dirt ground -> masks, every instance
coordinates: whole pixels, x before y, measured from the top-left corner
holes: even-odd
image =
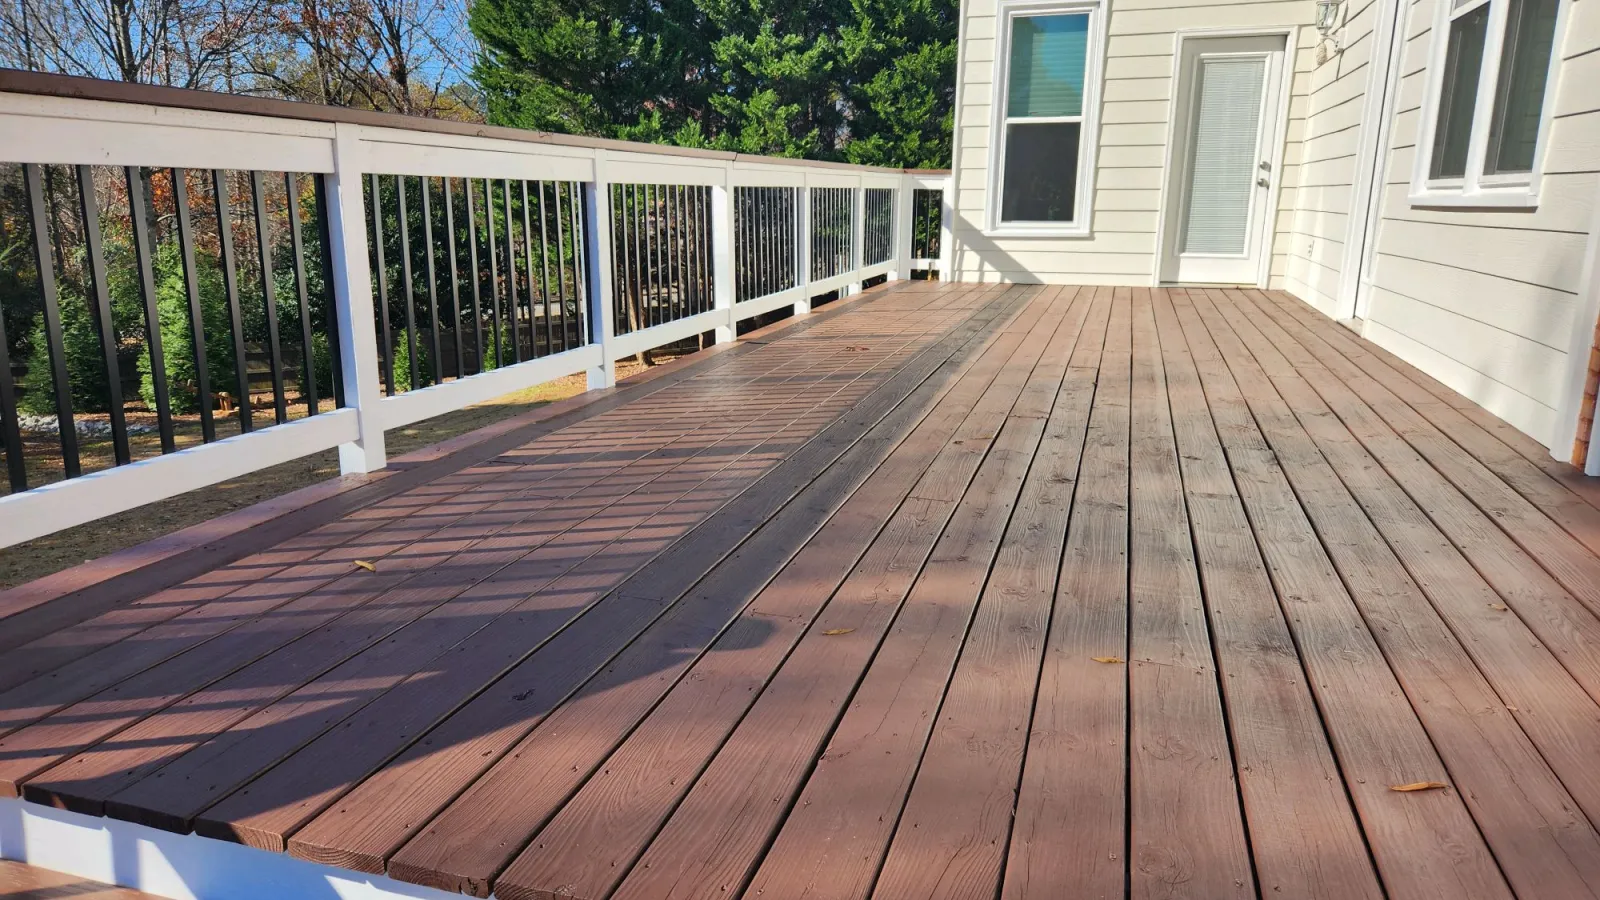
[[[0,551],[0,589],[12,587],[338,475],[337,450],[329,450],[24,543]],[[586,388],[583,374],[562,378],[387,433],[387,451],[392,458],[580,393]],[[84,441],[81,460],[85,473],[110,466],[110,441]],[[36,456],[29,461],[30,482],[36,485],[60,479],[60,460]],[[159,438],[152,433],[131,438],[135,459],[159,454]],[[237,432],[237,419],[230,414],[216,414],[218,438]],[[198,423],[178,428],[178,447],[199,442]],[[616,372],[619,380],[643,371],[645,367],[631,358],[617,363]],[[271,425],[271,415],[257,410],[257,427]],[[658,363],[674,357],[671,350],[657,350],[653,356]],[[42,435],[34,439],[54,449],[56,438]],[[129,423],[143,420],[130,413]],[[305,414],[303,406],[294,417]]]

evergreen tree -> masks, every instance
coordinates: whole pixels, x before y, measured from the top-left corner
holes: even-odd
[[[533,129],[779,155],[891,165],[930,166],[948,165],[956,47],[957,0],[476,0],[470,22],[484,50],[475,71],[491,122]]]

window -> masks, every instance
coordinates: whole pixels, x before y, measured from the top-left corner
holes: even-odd
[[[999,82],[994,129],[996,150],[991,195],[999,200],[991,205],[990,231],[1000,233],[1060,235],[1088,234],[1088,230],[1096,79],[1098,7],[1091,5],[1001,5],[1004,72]]]
[[[1413,185],[1412,200],[1420,205],[1532,205],[1536,202],[1538,150],[1543,129],[1562,0],[1441,0],[1435,80],[1423,121],[1425,154],[1419,157],[1419,169]]]

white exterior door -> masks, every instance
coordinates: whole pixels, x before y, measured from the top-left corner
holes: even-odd
[[[1185,39],[1181,57],[1172,187],[1168,192],[1163,280],[1178,283],[1257,284],[1262,278],[1272,232],[1270,206],[1277,174],[1273,165],[1285,40],[1282,36]]]

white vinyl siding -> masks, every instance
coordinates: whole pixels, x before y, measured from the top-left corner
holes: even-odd
[[[1070,237],[1017,237],[985,235],[992,199],[988,187],[997,139],[991,133],[995,81],[999,79],[996,0],[969,0],[964,6],[957,130],[954,277],[965,280],[1132,285],[1153,285],[1157,270],[1156,257],[1174,85],[1176,34],[1179,29],[1250,28],[1293,28],[1289,44],[1294,70],[1283,160],[1279,173],[1279,231],[1274,240],[1270,287],[1282,287],[1292,243],[1288,240],[1310,72],[1315,0],[1269,0],[1243,3],[1208,0],[1110,0],[1101,67],[1098,136],[1086,134],[1097,154],[1091,177],[1090,234]]]

